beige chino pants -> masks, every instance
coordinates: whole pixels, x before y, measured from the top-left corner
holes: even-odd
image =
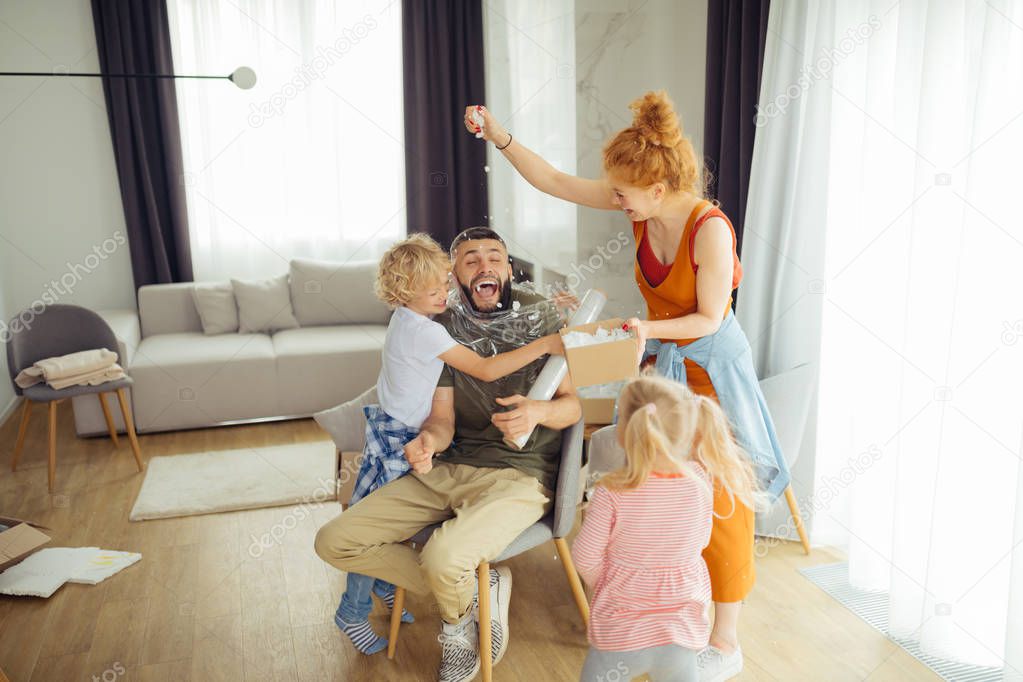
[[[475,589],[475,571],[479,564],[497,557],[523,531],[544,516],[551,509],[553,495],[532,476],[511,468],[487,468],[436,461],[432,470],[426,474],[411,473],[374,491],[321,528],[315,538],[315,550],[323,560],[341,570],[373,576],[420,594],[433,593],[438,603],[441,617],[449,623],[457,622],[469,609]],[[444,522],[420,552],[402,543],[428,525]]]

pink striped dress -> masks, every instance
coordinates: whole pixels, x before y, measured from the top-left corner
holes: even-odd
[[[710,630],[708,610],[711,597],[709,574],[701,554],[709,541],[712,524],[712,496],[697,480],[683,474],[661,474],[654,472],[645,483],[633,490],[613,490],[598,485],[587,508],[584,522],[571,550],[578,572],[593,590],[588,638],[592,646],[603,651],[630,651],[671,644],[697,650],[707,646]]]

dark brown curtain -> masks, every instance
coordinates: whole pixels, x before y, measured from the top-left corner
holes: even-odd
[[[704,151],[710,178],[708,195],[717,199],[735,227],[740,255],[754,141],[756,107],[759,95],[770,2],[766,0],[711,0],[708,4]]]
[[[484,102],[483,21],[481,0],[403,0],[402,10],[403,32],[405,140],[407,223],[409,232],[426,231],[446,248],[456,234],[468,227],[487,224],[488,209],[485,144],[466,132],[462,122],[465,106]]]
[[[184,188],[182,183],[183,167],[174,79],[103,79],[104,90],[125,218],[135,285],[187,281],[193,279]],[[92,0],[92,9],[101,73],[173,74],[168,17],[165,0]],[[214,86],[203,83],[200,87],[224,87],[218,80]]]

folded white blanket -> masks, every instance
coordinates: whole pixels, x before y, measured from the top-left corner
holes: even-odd
[[[62,356],[43,359],[38,361],[32,366],[21,371],[15,379],[16,384],[23,389],[44,381],[57,390],[76,385],[96,385],[125,377],[124,370],[117,364],[118,354],[105,348],[82,351]]]

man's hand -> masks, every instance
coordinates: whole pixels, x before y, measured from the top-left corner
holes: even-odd
[[[512,410],[492,414],[492,422],[504,435],[505,439],[512,441],[524,435],[528,436],[540,422],[543,417],[545,401],[536,401],[517,394],[505,398],[497,397],[496,402],[503,406],[513,406]]]
[[[414,439],[404,446],[404,455],[415,472],[423,474],[428,473],[432,468],[432,459],[435,453],[435,448],[432,437],[429,432],[423,431]]]

